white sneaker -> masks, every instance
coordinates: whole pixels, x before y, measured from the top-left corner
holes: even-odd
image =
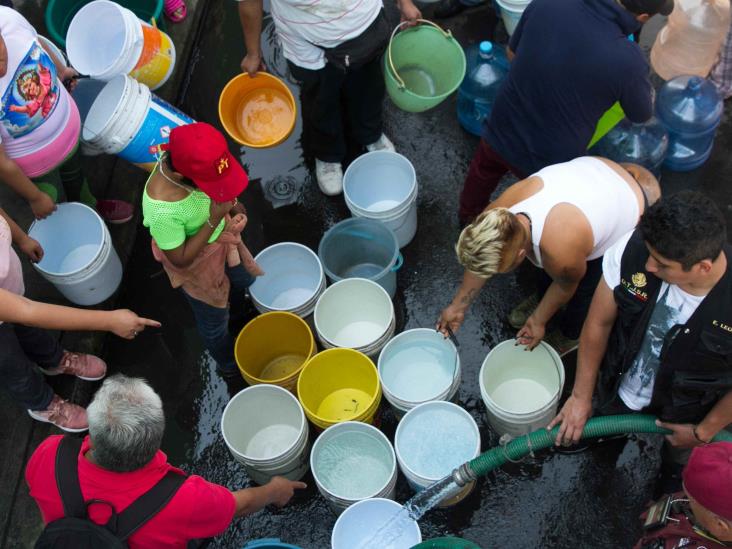
[[[396,152],[394,144],[390,141],[386,135],[382,133],[379,139],[375,142],[371,144],[366,146],[366,147],[369,152],[378,151],[383,151]]]
[[[342,193],[343,185],[343,172],[340,162],[327,162],[316,159],[316,178],[320,189],[325,195],[332,196]]]

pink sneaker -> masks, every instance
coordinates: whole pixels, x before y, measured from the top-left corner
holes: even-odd
[[[87,414],[85,409],[77,405],[64,400],[59,396],[54,394],[53,398],[47,409],[42,411],[38,411],[28,410],[29,415],[34,419],[42,422],[51,423],[63,431],[75,433],[82,432],[88,430]]]
[[[131,220],[134,214],[134,206],[128,202],[120,200],[97,200],[96,207],[97,211],[100,215],[106,221],[111,224],[122,224]]]
[[[83,380],[92,381],[100,380],[105,377],[107,368],[106,363],[101,359],[93,355],[64,351],[58,367],[50,369],[40,369],[45,374],[51,376],[64,374],[69,375],[73,375]]]

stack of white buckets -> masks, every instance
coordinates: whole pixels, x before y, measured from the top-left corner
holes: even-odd
[[[507,31],[509,35],[512,35],[516,28],[524,11],[532,1],[530,0],[495,0],[497,5],[500,9],[500,13]]]

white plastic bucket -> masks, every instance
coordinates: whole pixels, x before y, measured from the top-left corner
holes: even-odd
[[[263,249],[255,258],[265,274],[257,278],[249,290],[254,305],[260,312],[283,311],[291,312],[303,318],[312,313],[318,299],[325,290],[326,284],[325,274],[318,256],[306,246],[291,242],[282,242]]]
[[[487,409],[488,422],[499,435],[507,434],[516,437],[547,426],[556,414],[558,402],[562,392],[565,378],[564,368],[560,357],[550,345],[542,342],[531,352],[525,351],[525,346],[516,346],[513,339],[501,343],[492,349],[484,360],[479,375],[479,384],[482,397]]]
[[[432,401],[449,401],[455,397],[461,381],[461,361],[455,345],[435,330],[423,328],[419,328],[403,332],[390,340],[382,350],[378,360],[378,370],[384,396],[394,409],[396,416],[401,417],[409,410],[422,403]]]
[[[387,292],[378,284],[370,280],[359,278],[351,278],[339,281],[327,289],[319,298],[314,311],[314,323],[319,340],[325,348],[340,347],[351,348],[370,356],[377,355],[394,333],[395,319],[393,304]]]
[[[360,501],[352,505],[342,513],[334,525],[331,537],[331,549],[357,549],[369,547],[368,543],[379,529],[385,525],[402,510],[402,505],[392,500],[381,498],[373,498]],[[422,536],[417,522],[407,518],[408,523],[397,538],[387,547],[383,547],[380,549],[409,549],[422,542]]]
[[[233,457],[244,466],[250,478],[258,484],[263,485],[277,475],[293,480],[300,480],[308,471],[308,423],[299,401],[287,390],[278,386],[266,384],[260,384],[243,389],[229,401],[223,413],[221,421],[221,430],[226,444]]]
[[[406,246],[414,237],[417,227],[417,204],[418,186],[414,167],[408,159],[400,154],[388,151],[375,151],[364,154],[352,162],[345,172],[343,182],[345,202],[353,217],[363,217],[380,221],[386,225],[395,233],[400,248]]]
[[[419,405],[407,412],[398,425],[394,441],[395,450],[400,468],[412,488],[418,492],[453,472],[457,467],[479,455],[481,442],[477,424],[467,411],[455,404],[448,402],[435,401]],[[447,501],[443,501],[441,505],[452,505],[460,501],[470,493],[474,484],[470,483],[459,493]]]
[[[374,497],[394,498],[397,478],[397,467],[395,454],[392,445],[383,433],[371,425],[354,421],[348,421],[331,426],[320,435],[313,445],[310,460],[311,471],[320,492],[325,498],[333,512],[338,514],[357,501]]]
[[[66,46],[71,63],[80,73],[102,80],[109,80],[120,74],[129,74],[154,90],[163,85],[171,75],[175,64],[176,53],[173,42],[166,33],[142,21],[130,10],[114,2],[107,0],[95,0],[83,6],[74,16],[67,31]]]
[[[34,264],[35,269],[50,282],[70,301],[76,304],[86,306],[98,304],[112,295],[119,286],[122,276],[122,265],[113,245],[109,231],[100,216],[90,207],[80,203],[69,202],[58,204],[57,210],[45,219],[34,221],[28,231],[29,235],[40,243],[44,250],[44,258],[38,263]]]
[[[523,12],[530,3],[530,0],[526,1],[518,0],[495,0],[497,5],[500,9],[501,16],[509,36],[513,34],[522,16]]]
[[[106,85],[106,82],[94,79],[82,79],[78,81],[71,95],[78,108],[81,122],[83,128],[87,116],[94,102]],[[101,155],[103,151],[95,148],[82,139],[80,145],[82,154],[89,156]]]
[[[86,144],[99,151],[117,155],[151,172],[156,160],[156,146],[162,143],[167,143],[171,129],[176,127],[195,122],[191,118],[155,95],[144,85],[125,75],[119,75],[107,83],[93,102],[84,122],[81,138]]]

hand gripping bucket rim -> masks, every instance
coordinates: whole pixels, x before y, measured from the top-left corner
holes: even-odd
[[[369,506],[378,505],[388,506],[392,508],[394,514],[402,509],[402,505],[392,500],[384,498],[369,498],[357,502],[350,506],[336,521],[333,527],[331,538],[331,545],[332,549],[354,549],[353,540],[349,540],[350,546],[336,544],[339,540],[336,536],[349,520],[349,516],[355,513],[361,513],[361,510]],[[412,520],[413,528],[412,533],[414,536],[413,542],[422,543],[422,534],[419,525],[416,521]],[[374,524],[372,531],[375,532],[376,524]]]
[[[262,250],[255,256],[255,260],[260,264],[265,272],[264,277],[257,277],[261,280],[256,280],[254,284],[250,287],[249,292],[253,302],[258,310],[295,312],[304,313],[297,316],[307,316],[310,312],[302,312],[308,310],[322,294],[325,283],[325,274],[323,267],[317,254],[307,246],[294,242],[280,242],[267,247]],[[267,255],[275,254],[280,250],[290,248],[295,249],[303,253],[307,257],[314,260],[313,263],[318,265],[318,284],[316,289],[311,296],[300,303],[286,307],[277,307],[270,305],[264,303],[264,299],[258,288],[257,282],[264,284],[267,274],[267,270],[264,265]]]
[[[372,425],[365,423],[351,420],[332,425],[320,434],[312,446],[310,457],[310,468],[314,479],[319,490],[334,510],[341,511],[357,501],[374,497],[393,495],[396,484],[398,467],[395,453],[391,443],[384,433]],[[391,458],[390,465],[391,471],[381,486],[372,493],[362,497],[350,497],[336,493],[334,487],[327,487],[320,477],[316,461],[320,448],[331,441],[342,433],[348,432],[362,434],[377,441],[383,448],[387,448]]]
[[[425,402],[448,400],[458,391],[461,375],[461,362],[458,350],[454,344],[449,339],[445,339],[434,330],[426,328],[417,328],[404,331],[391,339],[382,350],[378,360],[377,367],[384,397],[395,408],[403,413]],[[403,340],[419,338],[421,335],[426,338],[434,336],[439,339],[439,343],[445,345],[455,357],[451,376],[450,383],[436,394],[420,401],[411,401],[398,395],[384,380],[385,371],[389,357],[389,352]]]
[[[330,297],[342,292],[349,292],[348,287],[358,286],[367,287],[372,293],[372,299],[381,299],[382,303],[389,312],[389,319],[380,335],[367,343],[362,345],[358,345],[350,348],[367,348],[381,340],[388,331],[395,318],[394,308],[390,297],[386,290],[374,281],[362,278],[349,278],[338,281],[325,290],[319,298],[314,311],[314,322],[317,333],[321,341],[325,341],[336,347],[351,347],[333,340],[324,328],[323,309],[330,305],[329,300],[334,299],[336,304],[340,300]]]
[[[485,384],[485,374],[490,357],[505,347],[515,346],[515,341],[510,339],[500,343],[492,348],[486,356],[481,366],[479,373],[479,384],[482,397],[485,403],[487,398],[491,403],[491,407],[504,414],[509,414],[515,417],[520,418],[524,417],[529,418],[544,410],[549,409],[557,403],[563,389],[565,374],[561,359],[553,347],[545,342],[540,342],[538,348],[541,348],[548,355],[555,367],[557,375],[558,387],[556,391],[545,405],[537,410],[523,413],[505,409],[497,404],[487,392]]]
[[[440,480],[445,476],[434,478],[426,476],[415,471],[405,463],[400,450],[400,437],[404,430],[409,429],[409,420],[426,409],[437,408],[447,409],[464,417],[474,433],[476,438],[476,447],[472,457],[476,457],[480,455],[481,445],[481,440],[480,431],[474,418],[465,409],[458,405],[450,402],[442,401],[430,401],[419,405],[409,410],[402,420],[398,423],[394,438],[394,447],[398,462],[405,475],[410,481],[414,482],[418,479],[423,479],[424,487],[433,482]],[[450,474],[449,470],[445,475]]]
[[[251,385],[260,384],[268,384],[280,386],[287,386],[284,388],[289,388],[289,384],[296,381],[305,364],[313,355],[317,350],[312,332],[308,324],[299,316],[291,312],[285,311],[269,311],[259,315],[248,322],[237,335],[234,346],[234,358],[246,382]],[[240,361],[240,357],[238,351],[243,342],[246,337],[250,336],[254,329],[263,323],[269,322],[269,319],[275,319],[281,318],[295,323],[299,328],[303,329],[309,335],[310,347],[303,362],[300,367],[286,375],[279,378],[271,379],[263,379],[248,372],[244,364]]]

